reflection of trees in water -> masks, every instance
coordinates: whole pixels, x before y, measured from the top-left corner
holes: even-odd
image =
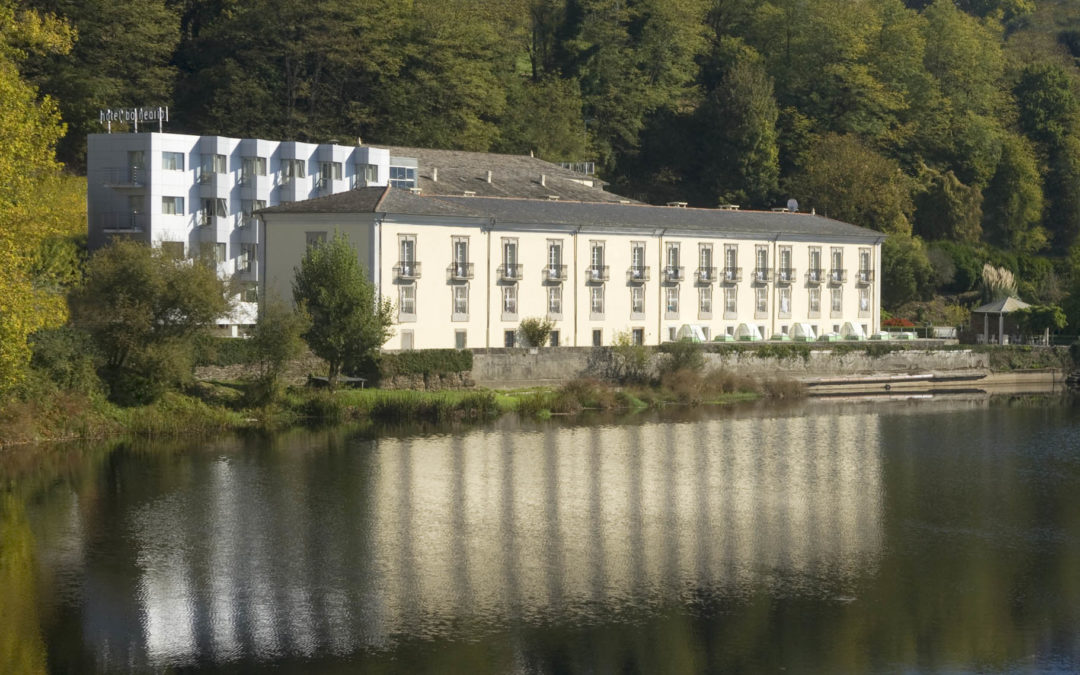
[[[16,675],[28,675],[46,672],[46,654],[39,621],[37,571],[35,557],[35,541],[22,505],[13,495],[0,493],[0,672]]]

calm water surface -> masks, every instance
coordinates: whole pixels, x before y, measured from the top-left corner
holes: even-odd
[[[970,401],[869,404],[807,403],[795,407],[653,413],[614,423],[517,423],[439,433],[380,435],[344,429],[201,442],[53,450],[33,469],[9,458],[0,497],[0,672],[135,672],[198,668],[236,672],[276,665],[279,672],[658,673],[743,672],[1080,672],[1080,418],[1073,404]]]

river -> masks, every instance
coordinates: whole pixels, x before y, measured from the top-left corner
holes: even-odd
[[[191,441],[39,449],[34,465],[7,457],[0,510],[0,672],[155,672],[175,668],[248,673],[274,664],[278,672],[656,673],[747,672],[1074,672],[1080,670],[1080,418],[1076,404],[1054,399],[964,397],[904,402],[823,402],[650,412],[623,419],[533,422],[507,418],[480,428],[375,432],[350,427]]]

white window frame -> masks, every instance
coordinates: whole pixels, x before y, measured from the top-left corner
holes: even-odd
[[[185,171],[185,156],[183,152],[162,151],[162,170],[173,171]]]
[[[831,289],[830,300],[830,318],[838,318],[843,316],[843,289],[840,285]]]
[[[631,301],[630,318],[633,320],[643,320],[645,317],[645,290],[643,286],[639,285],[635,285],[630,287],[631,295]]]
[[[790,286],[785,286],[778,289],[779,293],[777,310],[779,318],[791,318],[791,306],[792,298]]]
[[[454,284],[451,291],[452,297],[452,321],[469,321],[469,284]]]
[[[738,290],[737,286],[729,286],[724,288],[724,319],[734,319],[738,318],[738,313],[737,294]]]
[[[713,311],[713,302],[712,285],[699,287],[699,302],[698,319],[711,319]]]
[[[602,285],[590,287],[590,320],[603,320],[605,315],[604,286]]]
[[[517,320],[518,314],[518,288],[516,284],[502,286],[502,293],[501,304],[502,310],[501,317],[503,321],[513,321]]]
[[[821,291],[820,287],[812,287],[808,289],[808,316],[811,318],[820,318],[821,295],[820,291]]]
[[[185,215],[185,210],[184,197],[170,196],[162,196],[162,215]]]
[[[547,287],[547,317],[552,320],[561,320],[563,311],[562,300],[562,285],[552,285]]]
[[[665,287],[665,303],[664,305],[665,319],[679,319],[679,287],[675,286]]]
[[[399,285],[399,322],[415,322],[417,315],[417,284],[409,283]]]
[[[755,306],[754,313],[756,319],[764,318],[768,318],[768,287],[763,285],[755,287]]]

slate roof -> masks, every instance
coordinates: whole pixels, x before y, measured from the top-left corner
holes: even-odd
[[[386,213],[402,215],[453,216],[491,218],[502,224],[581,227],[592,230],[616,229],[645,230],[667,229],[676,232],[721,232],[726,234],[759,237],[783,235],[877,241],[884,237],[881,233],[824,217],[808,214],[654,206],[637,203],[632,204],[434,195],[415,194],[407,190],[389,187],[359,189],[319,198],[283,204],[258,211],[266,214],[289,213]]]
[[[417,184],[428,195],[463,195],[465,191],[472,191],[481,196],[545,199],[550,195],[557,195],[563,200],[610,202],[633,201],[602,189],[606,183],[595,176],[578,173],[541,159],[529,156],[492,153],[374,145],[389,150],[391,157],[409,157],[418,159]],[[492,181],[487,183],[487,171],[492,171]],[[579,181],[592,181],[593,186],[584,185]],[[545,175],[545,185],[540,184],[541,175]],[[433,169],[437,169],[437,182],[435,177]]]
[[[1007,314],[1017,310],[1030,307],[1030,305],[1012,296],[983,305],[976,309],[972,310],[972,313],[1001,314]]]

